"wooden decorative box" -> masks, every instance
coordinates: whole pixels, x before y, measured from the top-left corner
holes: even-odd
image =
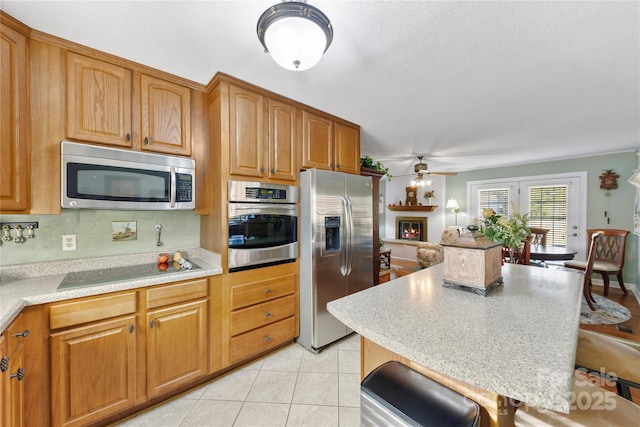
[[[450,287],[459,287],[476,293],[485,296],[493,287],[503,283],[501,271],[502,263],[502,244],[488,239],[481,233],[476,232],[463,233],[457,241],[449,243],[441,243],[444,248],[444,273],[443,286]]]

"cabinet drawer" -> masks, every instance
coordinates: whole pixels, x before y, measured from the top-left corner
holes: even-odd
[[[56,329],[106,319],[136,312],[136,292],[92,298],[84,300],[60,303],[51,305],[50,310],[50,329]]]
[[[10,357],[18,347],[22,343],[27,339],[30,332],[30,328],[25,319],[25,317],[21,312],[12,323],[8,326],[6,330],[3,334],[6,338],[7,342],[7,356]]]
[[[295,334],[295,328],[298,317],[294,316],[278,322],[277,322],[244,334],[231,338],[230,343],[230,360],[232,364],[248,357],[262,352],[293,339]]]
[[[208,281],[206,278],[197,280],[153,288],[147,291],[147,308],[151,309],[158,307],[175,304],[187,301],[204,298],[208,297]]]
[[[295,314],[295,307],[296,299],[294,294],[281,298],[232,312],[231,317],[231,336],[237,335],[255,328],[279,321]]]
[[[231,287],[231,309],[234,310],[251,305],[268,301],[287,295],[294,293],[296,288],[296,273],[291,274],[235,286]]]

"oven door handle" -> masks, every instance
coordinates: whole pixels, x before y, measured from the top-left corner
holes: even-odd
[[[267,214],[289,216],[293,216],[297,217],[297,205],[276,205],[278,206],[260,204],[238,203],[229,203],[229,218],[239,215],[258,214]]]

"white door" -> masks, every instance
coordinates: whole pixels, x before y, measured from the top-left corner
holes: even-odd
[[[586,176],[583,181],[579,175],[560,177],[542,177],[520,181],[519,190],[519,203],[523,212],[529,212],[531,219],[530,225],[550,229],[547,239],[547,245],[563,246],[578,252],[575,259],[586,259],[586,219],[585,215],[586,207],[582,205],[584,197],[581,197],[581,183],[586,181]]]
[[[549,245],[565,246],[569,249],[578,251],[574,259],[586,259],[586,172],[577,172],[573,173],[545,175],[537,176],[505,178],[499,179],[467,182],[469,214],[471,218],[480,216],[484,207],[492,207],[497,213],[511,214],[512,202],[517,205],[521,213],[529,213],[532,218],[529,226],[539,226],[552,229],[552,238],[547,240]]]

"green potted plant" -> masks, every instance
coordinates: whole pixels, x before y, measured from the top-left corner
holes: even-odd
[[[389,180],[392,178],[392,175],[388,173],[389,169],[383,165],[380,161],[374,161],[370,156],[366,155],[360,158],[360,164],[361,168],[370,169],[378,172],[382,172],[386,175]]]

